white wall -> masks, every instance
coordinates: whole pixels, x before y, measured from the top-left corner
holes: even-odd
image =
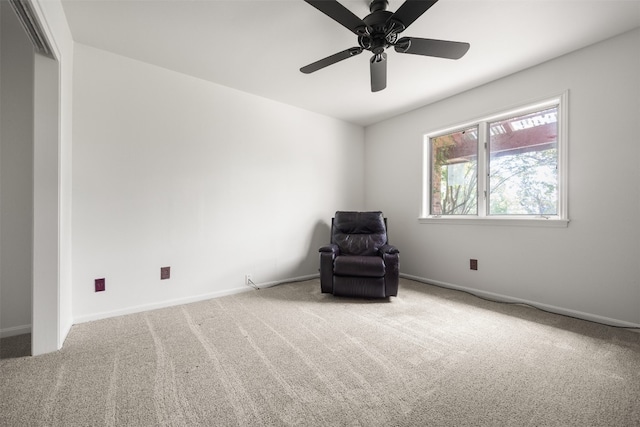
[[[0,5],[1,22],[0,27],[0,142],[0,338],[31,332],[32,278],[33,164],[33,81],[34,59],[33,49],[29,40],[9,3],[2,1]]]
[[[52,351],[61,348],[72,325],[72,232],[71,228],[72,200],[71,176],[72,170],[72,136],[73,54],[74,44],[60,0],[32,0],[32,5],[54,51],[56,61],[40,56],[36,62],[36,84],[43,88],[41,93],[36,92],[36,98],[52,100],[47,110],[40,109],[43,118],[36,117],[35,129],[45,138],[50,137],[55,149],[47,151],[44,139],[40,157],[35,157],[47,170],[48,176],[43,169],[34,171],[42,178],[36,183],[36,192],[41,196],[35,200],[43,206],[42,211],[35,206],[36,219],[44,220],[47,225],[36,238],[35,252],[40,252],[42,261],[34,264],[34,316],[38,316],[39,323],[34,322],[34,329],[40,324],[40,332],[34,333],[32,350],[34,354]],[[51,177],[54,182],[47,182],[47,176]],[[55,200],[49,197],[55,192]],[[52,304],[52,299],[57,300],[57,304]],[[50,268],[54,273],[47,273]]]
[[[88,320],[243,290],[245,273],[252,273],[254,282],[261,284],[318,274],[318,248],[328,241],[330,216],[337,210],[363,208],[364,136],[363,128],[83,45],[76,45],[74,74],[73,195],[73,310],[75,322]],[[106,277],[106,292],[94,293],[94,279]],[[171,280],[160,281],[160,267],[171,266]]]
[[[625,34],[431,105],[366,128],[365,197],[367,208],[382,209],[389,218],[390,236],[401,252],[401,273],[435,283],[467,289],[482,294],[533,302],[556,311],[596,320],[621,324],[640,324],[640,179],[638,129],[640,113],[640,29]],[[569,89],[569,214],[571,221],[568,228],[532,228],[479,225],[418,224],[422,185],[422,134],[558,93]],[[479,271],[469,271],[469,258],[479,259]]]
[[[35,355],[57,350],[61,346],[60,327],[60,300],[59,296],[60,284],[59,276],[60,268],[60,203],[59,180],[60,173],[59,150],[59,65],[57,61],[42,55],[35,55],[33,81],[34,88],[33,143],[33,265],[32,354]]]

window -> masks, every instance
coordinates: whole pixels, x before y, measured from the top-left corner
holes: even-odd
[[[566,139],[563,134],[566,127],[566,93],[561,96],[533,105],[509,111],[462,125],[425,135],[425,190],[421,219],[425,222],[462,222],[466,221],[492,223],[565,226],[568,222],[567,216],[566,165]]]
[[[478,188],[477,184],[478,150],[478,126],[429,138],[430,149],[431,179],[431,212],[436,215],[477,215],[477,204]]]

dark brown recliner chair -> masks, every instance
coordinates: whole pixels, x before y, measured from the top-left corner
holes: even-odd
[[[332,221],[331,234],[331,244],[320,248],[320,270],[321,292],[335,295],[377,298],[383,298],[397,295],[399,280],[399,250],[388,243],[386,220],[381,212],[349,212],[337,211]]]

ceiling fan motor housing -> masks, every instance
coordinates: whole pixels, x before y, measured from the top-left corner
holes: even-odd
[[[360,35],[358,39],[360,46],[376,54],[381,54],[386,48],[395,43],[398,31],[394,31],[393,25],[387,25],[394,22],[390,19],[394,13],[385,10],[388,3],[386,0],[374,0],[371,4],[371,13],[363,19],[367,26],[367,30],[366,34]]]

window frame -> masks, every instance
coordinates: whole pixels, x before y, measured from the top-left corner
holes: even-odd
[[[526,226],[543,227],[567,227],[569,222],[568,207],[568,90],[561,94],[525,104],[442,129],[425,133],[423,137],[423,168],[422,181],[423,185],[421,210],[419,219],[419,223],[436,224],[453,224]],[[546,109],[557,106],[558,128],[557,138],[558,162],[558,211],[556,215],[543,216],[539,215],[490,215],[488,194],[489,188],[489,178],[488,174],[489,160],[489,123],[504,120]],[[477,215],[431,215],[431,138],[437,137],[467,129],[475,126],[479,129],[478,142],[477,189],[478,193],[477,202]]]

